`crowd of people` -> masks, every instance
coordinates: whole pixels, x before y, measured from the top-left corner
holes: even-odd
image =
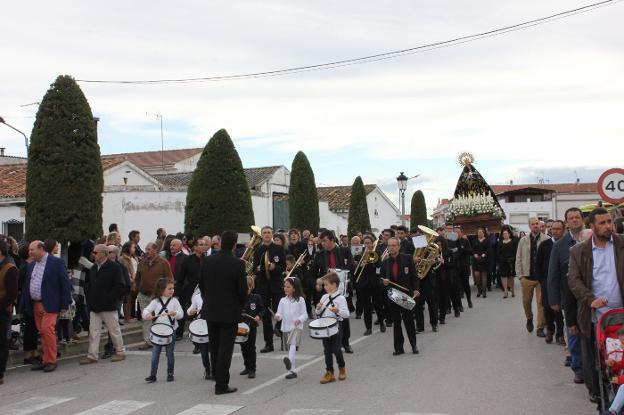
[[[231,357],[241,321],[246,324],[245,341],[241,342],[244,364],[243,376],[256,377],[256,329],[262,325],[262,353],[273,353],[277,338],[281,349],[288,351],[284,361],[287,379],[297,378],[296,357],[306,320],[329,317],[338,321],[338,332],[322,340],[326,368],[320,383],[335,382],[334,357],[338,367],[338,381],[347,379],[344,353],[352,354],[350,317],[364,320],[366,337],[378,326],[381,333],[392,327],[395,357],[404,353],[405,336],[414,354],[419,354],[416,336],[425,330],[425,304],[431,330],[436,333],[450,314],[456,318],[473,305],[470,277],[477,288],[477,298],[485,298],[500,289],[503,298],[515,297],[518,278],[527,331],[566,348],[565,364],[572,368],[574,382],[586,384],[592,400],[598,402],[597,378],[591,309],[598,315],[608,309],[622,307],[622,286],[624,278],[624,241],[620,235],[622,220],[614,224],[610,213],[600,207],[584,219],[581,210],[572,208],[565,212],[565,220],[529,219],[529,232],[525,234],[505,225],[498,233],[490,233],[480,226],[475,235],[465,235],[461,226],[445,225],[425,245],[436,244],[436,257],[427,257],[427,250],[414,245],[415,238],[423,236],[422,229],[392,226],[377,235],[369,232],[336,236],[332,230],[274,230],[266,225],[247,243],[241,244],[233,231],[214,236],[168,235],[163,228],[158,229],[155,241],[140,247],[141,233],[132,230],[124,244],[117,225],[112,224],[107,235],[99,240],[68,245],[67,264],[58,255],[58,244],[51,240],[18,244],[13,238],[0,237],[0,332],[9,334],[14,313],[21,316],[24,363],[45,373],[57,369],[58,344],[77,341],[79,331],[88,331],[89,349],[80,364],[93,364],[104,358],[117,362],[126,359],[121,326],[141,320],[144,342],[138,349],[153,351],[147,382],[156,382],[159,357],[163,348],[167,357],[167,381],[174,381],[174,349],[176,340],[181,341],[194,317],[207,321],[210,342],[196,343],[194,353],[201,354],[205,380],[215,380],[216,393],[233,392],[228,380]],[[152,337],[154,324],[172,327],[171,342],[156,345]],[[8,352],[8,334],[0,341],[0,384],[4,376]],[[102,324],[109,339],[102,356],[99,349]],[[387,291],[394,288],[401,301],[394,301]],[[538,319],[534,322],[533,299]],[[423,261],[433,262],[423,268]]]

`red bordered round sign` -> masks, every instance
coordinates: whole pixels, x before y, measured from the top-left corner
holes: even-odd
[[[620,168],[613,168],[604,172],[600,177],[597,184],[597,190],[603,200],[612,204],[616,204],[624,202],[624,169]]]

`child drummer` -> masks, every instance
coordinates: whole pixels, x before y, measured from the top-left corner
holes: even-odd
[[[349,311],[346,298],[338,292],[340,281],[338,274],[331,272],[322,277],[323,282],[326,293],[316,307],[316,312],[319,317],[332,317],[337,318],[340,322],[340,328],[338,333],[328,338],[322,340],[324,349],[326,372],[320,383],[325,384],[335,381],[333,362],[333,358],[335,355],[338,366],[339,372],[338,380],[346,380],[346,374],[345,363],[341,347],[342,341],[342,320],[349,317]]]
[[[248,295],[242,315],[243,319],[249,326],[248,340],[240,345],[244,363],[244,370],[240,372],[240,375],[247,375],[248,378],[253,379],[256,375],[256,342],[257,328],[260,323],[265,310],[263,305],[261,296],[253,293],[255,284],[253,276],[247,276]]]
[[[209,343],[196,343],[195,345],[199,350],[201,355],[202,363],[205,369],[204,374],[204,379],[209,380],[213,380],[214,378],[213,372],[211,370],[209,351]],[[187,315],[191,317],[199,314],[203,305],[203,301],[200,290],[197,287],[194,292],[192,297],[191,304],[187,311]]]

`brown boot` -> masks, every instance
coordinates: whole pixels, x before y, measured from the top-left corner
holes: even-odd
[[[111,358],[111,362],[117,362],[125,360],[125,354],[121,353],[117,353]]]
[[[339,367],[339,374],[338,379],[341,381],[345,380],[347,378],[346,371],[345,367],[341,367],[340,369]]]
[[[326,372],[326,373],[322,379],[320,381],[321,384],[326,384],[331,382],[335,382],[336,378],[335,380],[334,374],[330,372]]]

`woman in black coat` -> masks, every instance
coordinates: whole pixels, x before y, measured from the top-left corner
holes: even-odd
[[[473,256],[473,279],[478,288],[478,292],[477,297],[483,296],[485,299],[487,295],[488,265],[488,249],[487,232],[484,227],[479,227],[477,231],[477,238],[472,242]]]
[[[504,292],[504,298],[508,298],[508,288],[511,287],[512,297],[515,297],[514,282],[513,278],[515,275],[515,264],[517,245],[516,241],[513,237],[511,231],[508,227],[503,227],[501,233],[501,237],[497,245],[499,273],[501,275]]]

